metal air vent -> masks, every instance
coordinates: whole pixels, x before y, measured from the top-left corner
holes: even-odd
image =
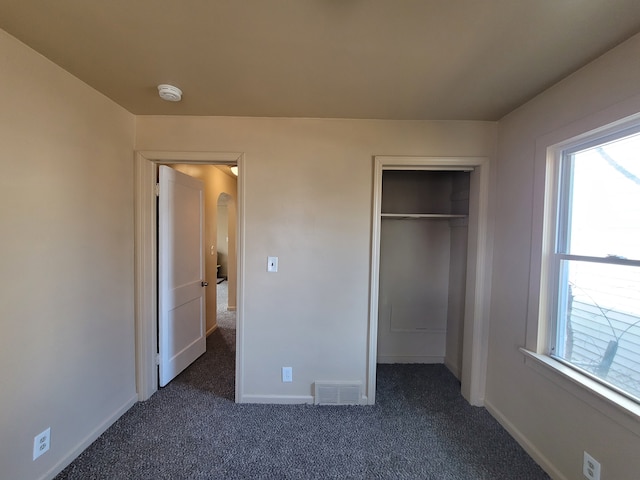
[[[317,405],[356,405],[360,404],[361,396],[361,390],[362,386],[361,382],[355,381],[342,382],[338,381],[316,381],[314,385],[314,403]]]

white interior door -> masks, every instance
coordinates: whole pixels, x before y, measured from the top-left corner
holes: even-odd
[[[205,313],[204,244],[204,187],[201,181],[166,166],[159,166],[158,253],[158,290],[159,310],[158,328],[159,358],[159,386],[164,386],[201,355],[206,351]]]

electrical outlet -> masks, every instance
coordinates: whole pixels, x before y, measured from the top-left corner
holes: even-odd
[[[583,466],[583,473],[584,477],[590,480],[600,480],[601,466],[599,462],[595,460],[592,456],[585,451],[584,453]]]
[[[282,367],[282,382],[287,383],[289,383],[293,381],[292,376],[292,367]]]
[[[33,455],[33,460],[35,460],[44,453],[49,450],[50,446],[50,428],[48,428],[38,435],[34,436]]]

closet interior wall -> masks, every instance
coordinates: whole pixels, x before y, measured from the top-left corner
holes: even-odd
[[[384,170],[382,180],[378,345],[378,363],[444,363],[459,379],[461,368],[466,274],[470,173],[460,171],[400,170]]]

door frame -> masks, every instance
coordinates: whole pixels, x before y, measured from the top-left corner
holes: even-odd
[[[184,152],[162,151],[136,151],[134,159],[135,170],[134,181],[134,264],[135,290],[135,323],[136,385],[139,401],[148,400],[158,389],[157,360],[158,345],[157,334],[157,251],[156,239],[158,231],[156,205],[156,170],[158,164],[165,164],[238,165],[236,246],[237,262],[236,281],[237,285],[236,376],[236,386],[235,395],[236,401],[241,398],[242,374],[243,317],[244,239],[244,154],[239,152]]]
[[[372,217],[371,270],[370,279],[370,302],[367,386],[367,404],[375,404],[377,354],[381,216],[382,186],[382,174],[384,170],[463,170],[467,168],[472,169],[469,200],[469,213],[466,286],[463,343],[463,355],[461,373],[461,393],[470,404],[478,406],[484,405],[487,362],[492,251],[490,239],[490,163],[488,157],[430,157],[408,156],[374,156],[374,183]]]

